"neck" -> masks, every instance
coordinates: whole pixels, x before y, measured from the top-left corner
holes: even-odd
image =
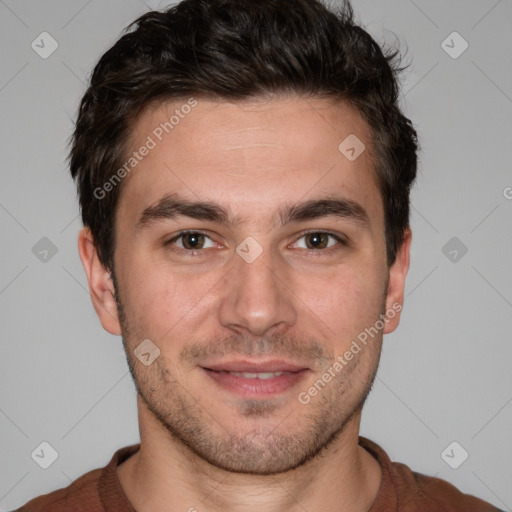
[[[173,510],[218,512],[228,510],[235,512],[256,508],[264,512],[317,510],[343,512],[367,512],[375,499],[381,482],[381,469],[377,461],[358,444],[358,436],[361,410],[351,418],[342,432],[320,454],[296,469],[275,475],[254,475],[229,472],[212,465],[198,456],[167,432],[152,416],[139,399],[139,422],[141,438],[140,450],[117,468],[122,488],[137,512],[165,512]]]

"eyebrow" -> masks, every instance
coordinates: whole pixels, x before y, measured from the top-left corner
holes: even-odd
[[[193,201],[176,194],[166,194],[154,204],[144,209],[136,224],[136,229],[143,229],[158,221],[167,220],[172,220],[180,216],[188,217],[194,219],[235,226],[246,222],[246,218],[239,216],[233,216],[228,209],[217,203],[206,201]],[[281,226],[294,222],[302,222],[332,216],[350,221],[365,227],[369,226],[369,217],[365,209],[358,203],[350,199],[329,196],[284,206],[279,209],[277,215]]]

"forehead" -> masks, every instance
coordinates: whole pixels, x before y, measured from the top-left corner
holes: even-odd
[[[319,98],[301,98],[292,96],[264,100],[260,99],[240,102],[215,101],[197,98],[193,103],[187,99],[159,104],[146,109],[135,122],[128,143],[130,150],[128,157],[145,146],[151,147],[139,161],[124,182],[119,205],[124,215],[133,216],[159,199],[163,194],[176,192],[195,200],[207,200],[226,205],[231,211],[259,213],[258,219],[276,209],[282,204],[335,193],[367,205],[369,216],[382,217],[382,203],[374,178],[369,127],[357,111],[347,104]],[[354,160],[347,157],[345,140],[353,146],[360,143],[356,150],[366,149]],[[255,223],[257,218],[249,216]]]

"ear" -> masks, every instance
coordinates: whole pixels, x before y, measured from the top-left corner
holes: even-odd
[[[410,258],[410,248],[412,237],[412,233],[410,228],[406,228],[404,235],[404,240],[398,251],[394,262],[389,269],[389,278],[386,299],[386,307],[387,317],[385,321],[384,334],[392,333],[398,327],[400,319],[400,313],[402,309],[404,300],[405,279],[409,268]]]
[[[90,294],[93,305],[96,312],[104,329],[110,333],[116,335],[121,334],[121,329],[118,317],[117,305],[115,299],[115,292],[113,282],[110,273],[104,266],[99,259],[93,237],[89,228],[85,227],[80,230],[78,241],[78,248],[80,257],[87,276]]]

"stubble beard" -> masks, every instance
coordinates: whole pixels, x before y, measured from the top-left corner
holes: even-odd
[[[297,398],[297,405],[290,413],[284,414],[275,400],[240,399],[236,409],[237,422],[244,424],[244,430],[235,425],[228,425],[209,411],[208,401],[194,396],[178,381],[162,356],[158,358],[148,367],[142,367],[132,352],[142,338],[140,329],[130,325],[116,288],[116,298],[123,342],[130,371],[138,393],[146,408],[169,436],[169,440],[190,451],[195,456],[222,470],[238,473],[262,475],[273,475],[296,469],[317,457],[343,434],[347,426],[361,410],[374,382],[380,358],[381,339],[374,339],[372,347],[366,347],[330,382],[307,404],[300,404]],[[266,346],[275,346],[267,340]],[[323,364],[327,370],[327,360]]]

